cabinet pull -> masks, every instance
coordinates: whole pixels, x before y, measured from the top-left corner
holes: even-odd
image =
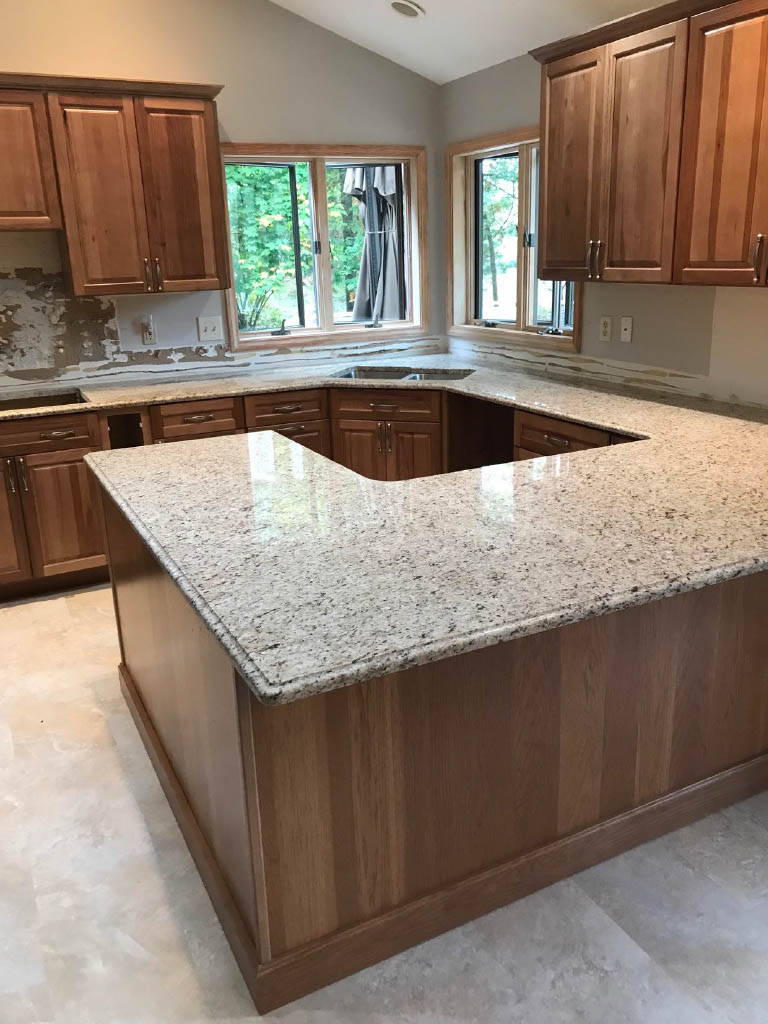
[[[143,261],[144,265],[144,270],[145,288],[147,292],[152,292],[151,274],[150,263],[149,258],[145,257]]]
[[[214,412],[207,412],[205,413],[201,413],[184,416],[182,422],[188,424],[193,424],[213,421],[215,417]]]
[[[763,258],[763,253],[765,238],[765,234],[757,233],[752,257],[753,273],[753,283],[760,283]]]
[[[13,464],[11,459],[5,459],[6,467],[7,488],[11,496],[15,496],[17,494],[17,490],[15,480],[15,476],[13,470]]]
[[[392,426],[391,422],[387,422],[386,427],[386,447],[387,453],[392,453]]]
[[[594,240],[590,240],[587,244],[586,256],[587,268],[587,279],[592,281],[593,275],[593,258]]]
[[[304,425],[289,425],[285,427],[279,428],[277,432],[281,434],[292,434],[304,431],[306,429]]]
[[[601,280],[602,274],[600,263],[600,255],[603,244],[603,240],[599,239],[595,242],[594,259],[594,278],[597,280]]]
[[[156,287],[158,292],[163,292],[163,279],[160,260],[159,257],[155,257],[154,263],[155,267]]]
[[[29,486],[26,471],[26,465],[23,457],[17,457],[17,464],[22,488],[25,493],[29,494]]]
[[[569,439],[561,436],[544,433],[543,438],[547,443],[558,444],[564,447],[570,447],[571,443]]]
[[[285,405],[279,405],[273,406],[273,412],[278,413],[289,413],[301,411],[303,407],[301,404],[287,404]]]
[[[75,429],[60,429],[40,433],[40,440],[59,440],[77,437]]]
[[[376,429],[377,446],[377,450],[379,453],[383,453],[384,449],[383,435],[384,425],[383,421],[378,421]]]
[[[372,410],[389,411],[397,411],[399,407],[397,404],[392,403],[374,402],[370,402],[369,406]]]

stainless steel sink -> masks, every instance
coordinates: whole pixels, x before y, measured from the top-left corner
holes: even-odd
[[[5,399],[0,399],[0,411],[23,410],[75,404],[84,404],[86,400],[78,389],[70,389],[70,390],[42,393]]]
[[[463,379],[475,372],[473,369],[423,369],[410,372],[404,379],[406,380],[423,381],[446,381]]]
[[[412,371],[410,367],[389,367],[356,365],[331,374],[333,378],[352,379],[389,380],[402,380]]]

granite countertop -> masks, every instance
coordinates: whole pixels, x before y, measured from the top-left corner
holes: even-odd
[[[245,680],[264,703],[280,703],[764,569],[768,563],[768,425],[760,415],[740,417],[510,372],[479,369],[471,377],[441,387],[646,438],[633,443],[401,482],[370,481],[271,431],[91,454],[87,462],[234,660]],[[447,357],[423,357],[421,364],[460,365]],[[310,374],[290,385],[311,386],[324,380]]]

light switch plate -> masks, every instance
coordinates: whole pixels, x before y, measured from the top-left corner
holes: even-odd
[[[633,322],[633,318],[630,316],[622,316],[620,324],[620,342],[628,344],[632,342]]]
[[[603,316],[600,320],[599,335],[599,340],[602,342],[610,342],[612,333],[612,323],[611,318],[607,316]]]
[[[222,316],[202,316],[197,318],[198,332],[198,337],[201,342],[208,343],[218,342],[224,340]]]

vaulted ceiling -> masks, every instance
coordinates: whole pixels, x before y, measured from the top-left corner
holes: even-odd
[[[600,24],[658,4],[650,0],[417,0],[427,13],[421,18],[407,18],[394,12],[388,0],[274,0],[281,6],[352,41],[441,84],[520,55],[537,46],[596,27]]]

